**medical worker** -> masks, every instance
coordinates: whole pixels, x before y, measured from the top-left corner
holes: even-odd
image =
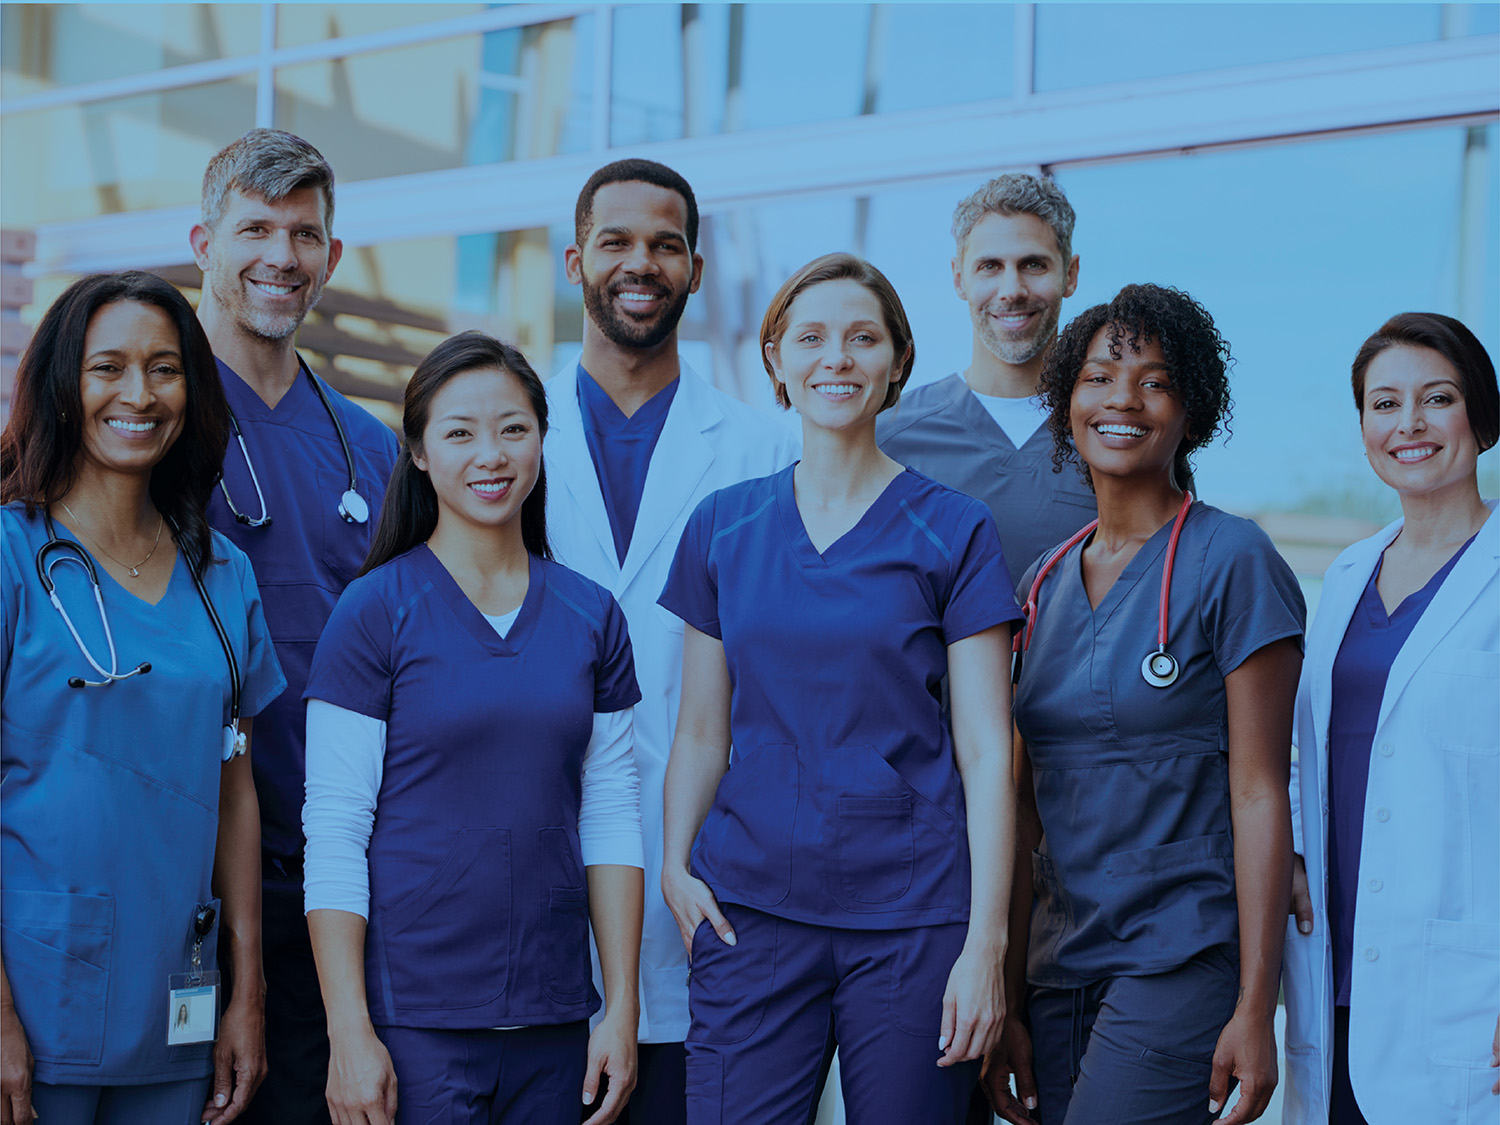
[[[1473,333],[1450,316],[1407,312],[1392,318],[1360,347],[1351,377],[1367,459],[1377,476],[1398,494],[1403,518],[1342,553],[1328,570],[1308,644],[1296,709],[1297,765],[1291,791],[1298,856],[1294,875],[1296,924],[1288,928],[1285,961],[1287,1084],[1284,1118],[1290,1125],[1394,1125],[1417,1121],[1494,1122],[1500,1110],[1500,917],[1500,522],[1479,492],[1476,460],[1500,435],[1500,401],[1493,362]]]
[[[544,448],[550,480],[547,517],[550,543],[559,561],[599,583],[616,597],[627,618],[642,698],[634,710],[635,755],[640,775],[647,890],[640,970],[639,1082],[621,1119],[634,1125],[680,1125],[685,1119],[685,1039],[688,1029],[688,963],[674,920],[660,893],[663,783],[681,689],[683,624],[656,604],[686,521],[697,504],[715,489],[783,468],[795,458],[795,437],[782,418],[754,409],[707,382],[679,354],[678,323],[706,268],[699,246],[699,215],[692,187],[678,172],[654,161],[632,158],[608,163],[590,175],[575,201],[575,241],[564,251],[565,276],[582,291],[583,349],[548,380],[549,426]]]
[[[520,352],[476,331],[445,340],[419,365],[406,390],[403,447],[365,571],[343,594],[317,648],[308,687],[307,908],[331,1034],[328,1105],[337,1123],[442,1122],[576,1125],[585,1106],[594,1125],[613,1121],[634,1083],[637,976],[643,891],[638,786],[631,750],[631,707],[639,698],[624,617],[608,591],[552,561],[547,545],[542,443],[547,426],[546,392]],[[587,1019],[601,1004],[590,982],[589,921],[596,937],[610,1007],[591,1037]],[[608,1074],[609,1092],[595,1105],[601,1074]]]
[[[809,262],[781,287],[762,320],[763,357],[780,402],[802,416],[804,457],[780,473],[719,490],[699,505],[688,523],[660,603],[685,622],[682,702],[666,783],[664,895],[691,950],[688,1121],[802,1124],[810,1120],[827,1052],[837,1045],[848,1122],[961,1122],[979,1067],[1000,1026],[1013,815],[1010,774],[1008,644],[1017,608],[992,518],[984,506],[890,460],[875,445],[875,418],[897,401],[915,358],[907,316],[886,277],[858,257],[834,253]],[[952,732],[940,708],[943,676],[951,684]]]
[[[1013,172],[989,180],[959,202],[951,218],[955,248],[950,267],[954,292],[966,304],[972,327],[970,364],[962,371],[906,391],[897,407],[882,414],[876,429],[880,446],[890,457],[985,503],[994,517],[1014,582],[1037,557],[1096,516],[1095,496],[1077,474],[1053,472],[1052,442],[1038,385],[1047,349],[1056,338],[1063,301],[1076,291],[1080,257],[1072,251],[1075,211],[1054,179]]]
[[[0,797],[0,1119],[9,1124],[185,1125],[238,1118],[265,1072],[260,991],[240,989],[224,1010],[213,1042],[215,949],[221,940],[239,978],[261,978],[259,820],[248,752],[234,756],[239,732],[284,687],[249,562],[204,519],[229,430],[210,347],[184,297],[150,273],[85,277],[65,290],[43,317],[17,371],[10,421],[0,441],[3,544]],[[196,1016],[180,1028],[170,1023],[183,1004]]]
[[[328,1122],[324,1091],[330,1048],[303,907],[304,686],[316,643],[339,595],[365,559],[397,447],[390,428],[316,377],[295,349],[295,333],[319,299],[341,257],[342,243],[333,235],[334,173],[320,153],[303,139],[279,130],[252,129],[209,161],[203,180],[200,221],[191,230],[191,248],[204,277],[198,313],[213,348],[234,420],[221,483],[209,505],[210,522],[250,556],[264,591],[266,617],[289,687],[258,721],[255,781],[261,805],[267,1047],[270,1073],[247,1114],[252,1125],[316,1125]]]
[[[1014,1015],[986,1072],[991,1097],[1009,1120],[1073,1125],[1207,1122],[1218,1116],[1237,1078],[1242,1096],[1225,1121],[1253,1121],[1264,1109],[1277,1081],[1273,1027],[1290,868],[1287,750],[1304,618],[1304,602],[1292,572],[1255,524],[1194,500],[1182,488],[1191,453],[1211,440],[1227,417],[1229,353],[1207,312],[1183,292],[1152,285],[1131,285],[1066,326],[1041,380],[1059,466],[1076,456],[1098,499],[1099,518],[1026,575],[1027,612],[1015,702],[1020,789],[1012,991],[1020,994],[1024,954],[1025,1028]],[[1015,1069],[1020,1105],[1004,1087]]]

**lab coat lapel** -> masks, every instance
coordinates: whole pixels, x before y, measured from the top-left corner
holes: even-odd
[[[713,461],[713,447],[704,433],[722,419],[722,412],[706,385],[683,363],[679,383],[650,463],[630,545],[622,567],[621,590],[628,588],[690,501]],[[610,536],[606,519],[603,535]]]
[[[1454,626],[1494,578],[1500,566],[1500,517],[1495,516],[1492,504],[1492,512],[1473,543],[1455,565],[1416,624],[1392,664],[1382,699],[1379,723],[1384,723],[1408,682],[1436,645]]]
[[[577,390],[577,364],[575,359],[554,376],[548,385],[549,424],[546,442],[546,467],[549,489],[565,489],[576,505],[582,520],[598,539],[604,556],[613,564],[616,559],[614,541],[602,493],[584,432]]]

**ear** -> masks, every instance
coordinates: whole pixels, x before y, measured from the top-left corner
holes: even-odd
[[[1076,290],[1078,280],[1080,259],[1075,253],[1072,257],[1067,270],[1067,281],[1063,297],[1067,298],[1072,296]]]
[[[778,347],[776,341],[767,341],[764,345],[763,351],[767,361],[772,369],[773,377],[779,384],[785,381],[781,379],[781,364]]]
[[[325,284],[331,277],[335,268],[341,259],[343,246],[341,238],[329,238],[329,245],[328,262],[323,280]]]
[[[702,255],[694,252],[693,257],[692,275],[689,287],[689,293],[697,293],[701,283],[704,263]]]
[[[421,445],[417,443],[413,443],[410,447],[409,451],[412,462],[416,468],[423,472],[428,472],[428,464]]]
[[[959,298],[967,302],[967,298],[964,287],[962,269],[962,257],[961,253],[951,259],[952,281],[954,290]]]
[[[202,222],[193,225],[190,231],[189,240],[195,261],[200,270],[207,272],[209,265],[208,249],[210,241],[210,231]]]
[[[576,286],[581,284],[583,280],[582,259],[582,250],[575,244],[570,244],[564,251],[564,258],[565,274],[569,283]]]

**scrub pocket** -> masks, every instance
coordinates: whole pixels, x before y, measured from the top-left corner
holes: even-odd
[[[322,559],[329,570],[347,583],[357,574],[368,552],[373,529],[380,515],[380,505],[376,499],[382,491],[365,478],[358,478],[358,492],[370,508],[368,521],[363,524],[345,521],[338,511],[341,498],[348,489],[349,479],[346,471],[316,470],[316,503],[322,519]]]
[[[504,992],[508,981],[510,941],[495,941],[497,927],[509,932],[511,909],[511,844],[508,829],[462,828],[447,854],[426,879],[404,897],[381,911],[383,933],[380,952],[396,1009],[419,1011],[460,1010],[490,1004]],[[498,948],[508,951],[475,973],[473,950]]]
[[[699,834],[693,870],[698,877],[732,890],[734,901],[756,906],[773,906],[782,902],[791,890],[792,838],[798,800],[797,745],[790,743],[769,743],[738,759],[721,779],[711,808]]]
[[[541,959],[543,988],[549,997],[562,1004],[573,1005],[587,1000],[591,979],[591,963],[589,953],[587,892],[582,888],[552,888],[546,915],[548,928],[546,938],[533,953]]]
[[[1214,835],[1188,838],[1155,847],[1111,853],[1105,862],[1101,916],[1112,937],[1120,941],[1142,942],[1143,951],[1178,950],[1184,934],[1195,934],[1203,929],[1204,901],[1230,899],[1234,896],[1233,845],[1230,835]]]
[[[881,913],[910,896],[923,903],[942,901],[955,875],[956,825],[953,818],[917,792],[872,745],[837,747],[826,755],[822,764],[825,792],[840,793],[833,808],[835,819],[829,886],[836,904],[853,913]],[[923,876],[917,895],[912,892],[918,870]]]
[[[36,1061],[95,1064],[101,1061],[106,1029],[107,1001],[115,909],[111,896],[7,889],[0,896],[0,931],[3,935],[3,959],[19,1018]]]
[[[705,918],[695,932],[692,941],[689,1001],[691,1024],[687,1039],[690,1071],[694,1055],[693,1044],[733,1045],[747,1040],[758,1031],[768,1007],[775,977],[778,944],[781,937],[779,920],[774,916],[720,904],[738,939],[735,946],[726,945]]]

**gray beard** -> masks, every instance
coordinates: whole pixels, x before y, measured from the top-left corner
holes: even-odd
[[[1055,336],[1061,309],[1054,308],[1037,326],[1033,334],[1025,338],[1009,339],[998,329],[993,326],[987,314],[982,313],[976,326],[980,337],[986,349],[999,360],[1013,366],[1022,366],[1032,361],[1048,347]]]

